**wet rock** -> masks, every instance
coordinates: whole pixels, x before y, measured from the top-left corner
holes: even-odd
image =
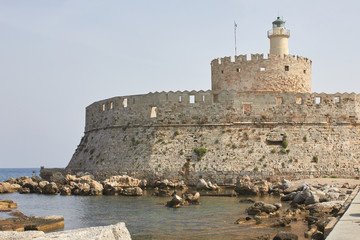
[[[98,182],[93,180],[93,181],[90,182],[90,192],[89,194],[93,196],[98,196],[103,194],[103,186],[102,184]]]
[[[57,185],[55,184],[57,183],[51,182],[47,184],[46,184],[42,190],[42,193],[45,194],[50,194],[55,195],[59,193],[59,190]]]
[[[183,202],[182,198],[175,194],[174,195],[173,197],[170,202],[169,200],[166,204],[167,208],[168,207],[176,208],[181,206]]]
[[[310,190],[311,189],[306,188],[305,190],[297,192],[297,193],[294,198],[293,201],[295,203],[299,204],[303,204],[305,202],[306,198],[310,197],[312,194]]]
[[[283,217],[281,218],[276,220],[275,223],[271,224],[271,227],[287,227],[289,226],[291,222],[291,218],[287,217]]]
[[[10,213],[11,216],[20,217],[27,217],[27,216],[18,210],[14,211]]]
[[[141,188],[139,187],[135,187],[131,188],[125,188],[122,193],[122,195],[129,196],[142,196],[143,194],[143,192]]]
[[[263,234],[259,236],[257,236],[251,239],[252,240],[270,240],[271,239],[270,234]]]
[[[281,201],[292,201],[295,197],[297,193],[298,192],[292,192],[288,194],[281,197]]]
[[[287,179],[283,179],[282,182],[281,189],[284,189],[282,190],[290,188],[292,186],[290,181],[286,180]]]
[[[10,193],[14,192],[19,191],[19,189],[22,187],[18,184],[12,184],[8,182],[0,182],[0,193]]]
[[[323,240],[324,238],[324,234],[322,232],[318,231],[316,231],[311,237],[312,240]]]
[[[245,198],[247,199],[242,199],[238,202],[243,203],[255,203],[255,200],[254,200],[250,198]]]
[[[80,195],[84,196],[89,195],[90,191],[90,185],[87,183],[75,183],[71,182],[71,186],[73,187],[72,190],[72,194],[75,195]]]
[[[27,231],[31,230],[44,231],[49,231],[57,229],[60,229],[64,227],[64,218],[61,216],[49,216],[45,217],[32,217],[14,218],[0,219],[0,231]]]
[[[277,233],[275,237],[274,236],[273,240],[298,240],[298,236],[295,234],[288,232],[280,232],[278,233]]]
[[[115,196],[119,195],[123,192],[123,188],[119,186],[117,182],[105,182],[104,185],[103,194],[106,195],[115,195]]]
[[[167,188],[165,189],[160,189],[156,187],[154,190],[154,191],[153,195],[156,196],[163,197],[167,197],[172,196],[173,189],[172,191]]]
[[[15,203],[11,200],[0,200],[0,211],[11,211],[13,209],[17,208],[17,204]]]
[[[239,177],[237,180],[236,186],[234,190],[239,195],[260,195],[266,194],[270,191],[271,187],[270,183],[264,180],[261,180],[252,182],[248,176],[244,177],[240,179]]]
[[[19,193],[21,194],[25,194],[30,193],[30,189],[26,187],[22,187],[19,189]]]
[[[64,186],[60,188],[60,195],[66,196],[70,196],[71,194],[71,189],[69,187],[65,186]]]
[[[36,188],[38,185],[38,183],[33,181],[31,178],[24,176],[26,177],[23,177],[17,178],[17,181],[19,185],[23,188],[27,188],[29,189],[31,193],[35,193],[36,192]]]
[[[184,194],[185,198],[185,202],[186,201],[191,204],[201,204],[199,203],[200,193],[198,192],[194,193],[186,193]]]
[[[259,201],[260,202],[256,202],[251,206],[246,209],[246,212],[250,215],[256,215],[263,212],[268,213],[266,214],[272,213],[278,210],[278,207],[272,204],[266,203]]]

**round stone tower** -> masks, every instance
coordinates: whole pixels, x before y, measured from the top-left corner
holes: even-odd
[[[273,22],[273,29],[267,32],[270,40],[270,53],[266,59],[263,54],[251,54],[251,59],[248,59],[247,55],[243,55],[235,56],[235,60],[230,57],[214,59],[211,63],[211,72],[212,90],[234,90],[240,92],[251,92],[255,93],[278,92],[280,93],[285,92],[311,93],[311,60],[303,57],[289,55],[288,43],[288,39],[290,35],[289,31],[285,29],[285,22],[279,18]]]
[[[290,36],[290,31],[285,28],[285,21],[284,21],[278,17],[273,23],[272,21],[273,27],[273,28],[267,32],[268,37],[270,40],[270,54],[280,55],[289,54],[288,43],[288,39]]]

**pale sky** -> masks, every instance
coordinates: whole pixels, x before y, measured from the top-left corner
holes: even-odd
[[[116,96],[139,94],[158,91],[197,90],[210,90],[210,61],[215,58],[234,55],[234,20],[237,24],[238,54],[268,53],[270,45],[265,32],[271,28],[271,23],[279,14],[286,22],[286,26],[291,32],[289,43],[290,54],[308,57],[313,61],[312,70],[313,91],[330,93],[341,92],[360,92],[359,70],[360,66],[360,30],[360,1],[303,0],[299,1],[198,0],[180,0],[135,0],[131,1],[113,0],[0,0],[0,108],[0,167],[66,167],[83,135],[85,119],[85,108],[93,102]]]

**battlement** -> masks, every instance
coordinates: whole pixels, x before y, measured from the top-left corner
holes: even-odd
[[[155,125],[159,126],[189,124],[231,124],[244,122],[253,124],[261,122],[296,124],[318,123],[337,124],[353,124],[359,119],[360,95],[353,93],[332,94],[318,93],[268,93],[264,94],[240,93],[232,90],[228,91],[224,90],[214,91],[207,91],[159,92],[137,95],[116,97],[96,102],[86,108],[86,126],[85,131],[90,131],[95,129],[118,126],[130,126],[134,125],[141,126]]]
[[[265,57],[264,59],[264,54],[251,54],[249,55],[246,54],[242,55],[238,55],[233,58],[232,56],[219,58],[216,58],[211,61],[211,66],[215,66],[223,64],[240,63],[245,63],[249,62],[250,63],[254,61],[271,60],[283,60],[291,62],[293,62],[298,61],[296,62],[310,63],[311,65],[312,61],[309,59],[301,56],[293,55],[285,55],[281,56],[281,55],[268,54],[266,59]],[[250,58],[247,57],[250,56]]]

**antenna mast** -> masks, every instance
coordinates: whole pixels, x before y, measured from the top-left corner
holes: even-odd
[[[235,58],[237,54],[237,46],[236,35],[236,31],[237,25],[235,21],[234,22],[234,31],[235,45]]]

